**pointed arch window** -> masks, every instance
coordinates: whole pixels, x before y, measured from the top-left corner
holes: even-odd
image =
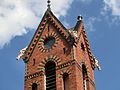
[[[82,67],[82,71],[83,79],[83,84],[84,90],[88,90],[87,79],[87,70],[85,65],[83,63]]]
[[[50,62],[47,62],[45,66],[46,80],[45,79],[46,83],[46,88],[45,86],[46,90],[56,90],[56,64],[52,61],[48,61]]]
[[[69,81],[69,77],[68,73],[64,73],[63,76],[63,78],[64,90],[69,90],[68,88],[69,84],[68,86]]]
[[[37,90],[37,85],[38,84],[34,83],[32,85],[32,90]]]

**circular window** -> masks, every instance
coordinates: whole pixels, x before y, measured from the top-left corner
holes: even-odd
[[[49,49],[53,46],[55,42],[55,38],[53,37],[48,37],[50,38],[46,38],[44,42],[44,47]]]

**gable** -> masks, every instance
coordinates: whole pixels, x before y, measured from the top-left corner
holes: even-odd
[[[87,53],[88,54],[91,65],[91,66],[94,70],[94,67],[95,59],[91,51],[90,47],[86,33],[84,29],[84,25],[82,23],[80,27],[78,27],[79,32],[78,30],[78,36],[77,41],[76,39],[77,45],[80,41],[82,37],[82,41],[85,46]]]
[[[60,46],[63,47],[68,46],[69,48],[69,45],[64,37],[64,36],[61,35],[55,26],[50,23],[47,23],[46,26],[45,26],[43,31],[41,35],[37,44],[37,46],[41,52],[51,52],[49,51],[58,45],[62,45]]]
[[[81,46],[77,44],[80,44],[82,42],[84,45],[85,45],[86,51],[89,57],[90,62],[93,69],[94,69],[95,59],[90,49],[90,47],[86,33],[84,29],[84,25],[82,20],[78,20],[75,26],[75,27],[70,30],[71,33],[75,39],[75,43],[76,49],[78,45],[79,47]],[[82,38],[82,41],[81,40]],[[80,41],[81,41],[81,42],[80,42]]]
[[[74,38],[72,36],[67,30],[60,22],[49,9],[48,9],[44,15],[35,33],[27,49],[25,53],[25,57],[23,58],[25,62],[29,61],[30,58],[35,48],[41,37],[41,36],[44,32],[45,31],[49,31],[49,25],[55,26],[53,27],[55,28],[57,33],[59,33],[59,34],[64,40],[64,41],[70,45],[73,45],[74,43]]]
[[[25,54],[24,58],[23,58],[25,62],[28,62],[37,44],[38,43],[39,43],[41,36],[41,35],[45,33],[45,31],[48,31],[49,33],[49,26],[55,27],[54,28],[55,32],[53,34],[52,32],[51,35],[56,35],[55,33],[56,31],[57,35],[58,33],[61,38],[62,36],[62,40],[67,43],[68,43],[68,45],[72,47],[74,45],[76,46],[78,43],[80,39],[81,35],[83,35],[83,36],[87,50],[90,61],[92,66],[94,65],[95,61],[95,60],[90,49],[90,45],[89,45],[87,37],[85,32],[84,27],[82,20],[78,20],[77,24],[76,25],[73,29],[72,33],[65,28],[61,23],[54,15],[48,8],[44,15],[34,35],[25,53]],[[40,47],[37,48],[41,48],[39,49],[44,52],[48,51],[46,49],[42,49],[41,45]],[[44,35],[46,36],[42,39],[44,39],[48,36],[50,35]]]

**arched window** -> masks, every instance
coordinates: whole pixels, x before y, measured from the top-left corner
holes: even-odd
[[[37,85],[38,84],[34,83],[32,85],[32,90],[37,90]]]
[[[82,70],[83,80],[83,84],[84,90],[88,90],[87,87],[88,89],[87,84],[87,70],[84,64],[82,66]]]
[[[64,73],[63,76],[63,78],[64,90],[69,90],[68,88],[69,84],[68,86],[69,79],[69,75],[66,73]]]
[[[50,62],[47,62],[45,66],[46,80],[46,88],[45,86],[46,90],[56,90],[56,64],[52,61],[48,61]]]

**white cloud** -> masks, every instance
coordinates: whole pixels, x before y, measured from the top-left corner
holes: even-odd
[[[104,11],[111,11],[112,15],[115,16],[120,16],[120,0],[104,0]]]
[[[47,7],[46,8],[47,4],[47,0],[16,0],[0,0],[0,48],[1,48],[5,45],[9,43],[11,39],[12,39],[16,36],[20,36],[26,34],[29,30],[37,28],[37,26],[40,20],[40,18],[43,14],[45,11]],[[73,0],[52,0],[52,7],[51,5],[52,10],[58,17],[63,16],[65,16],[67,13],[68,8],[69,10],[71,3],[72,5]],[[31,29],[26,29],[29,28]]]
[[[85,4],[88,4],[92,2],[94,0],[76,0],[76,1],[80,2],[79,1]]]
[[[95,26],[95,22],[100,21],[100,19],[95,17],[89,17],[85,23],[86,30],[90,32],[91,32],[95,31],[94,24]]]
[[[110,24],[114,24],[113,23],[117,25],[119,25],[120,19],[120,0],[105,0],[103,1],[104,5],[104,6],[101,13],[104,17],[105,15],[105,17],[107,20],[107,22],[108,20]]]

